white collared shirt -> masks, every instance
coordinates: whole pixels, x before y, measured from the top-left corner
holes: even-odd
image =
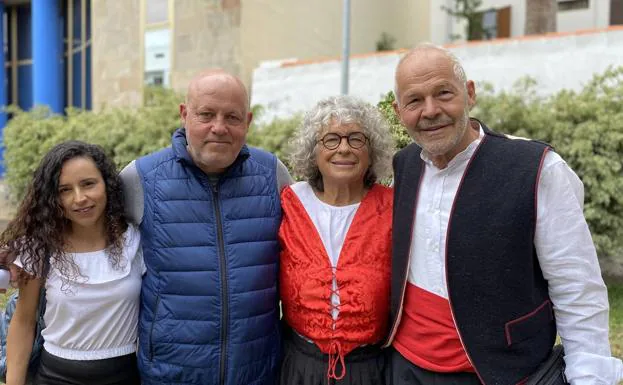
[[[623,363],[618,359],[612,357],[608,337],[608,317],[609,307],[606,287],[601,276],[601,271],[589,229],[583,214],[583,184],[562,158],[552,150],[546,154],[540,177],[537,196],[538,201],[536,230],[534,242],[541,270],[549,285],[549,295],[553,304],[557,327],[565,350],[566,376],[571,385],[606,384],[617,385],[623,378]],[[444,169],[438,169],[422,151],[425,168],[419,192],[410,253],[411,257],[408,282],[448,300],[445,260],[446,235],[452,206],[462,177],[485,133],[481,128],[479,138],[452,159]]]

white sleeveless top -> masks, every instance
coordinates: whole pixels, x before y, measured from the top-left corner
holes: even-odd
[[[82,276],[75,277],[64,285],[59,271],[53,265],[45,284],[47,304],[44,319],[46,327],[42,332],[44,340],[44,349],[51,354],[65,359],[78,360],[95,360],[116,357],[132,353],[137,350],[137,328],[142,275],[145,271],[138,228],[130,225],[126,231],[123,252],[120,264],[116,269],[112,266],[104,250],[81,253],[70,253]],[[21,266],[20,260],[15,263]]]

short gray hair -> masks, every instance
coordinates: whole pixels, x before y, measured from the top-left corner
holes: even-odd
[[[333,124],[357,124],[369,139],[369,152],[370,166],[364,178],[364,184],[368,187],[391,174],[391,162],[394,151],[394,142],[387,122],[376,107],[353,96],[335,96],[321,100],[310,111],[305,114],[303,121],[290,144],[290,163],[293,168],[294,174],[307,181],[311,186],[319,191],[324,191],[322,176],[316,162],[316,146],[323,130]]]
[[[427,51],[436,51],[447,57],[452,64],[455,77],[461,83],[465,90],[467,89],[467,76],[459,58],[449,50],[441,46],[426,42],[418,44],[407,52],[399,61],[396,67],[395,74],[395,83],[394,90],[395,98],[397,102],[399,97],[398,92],[397,77],[399,69],[407,59]]]

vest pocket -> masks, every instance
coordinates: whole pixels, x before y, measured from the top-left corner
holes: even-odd
[[[554,321],[553,309],[550,300],[546,300],[533,311],[515,319],[510,321],[505,324],[505,334],[507,346],[529,339],[544,329],[543,328]]]
[[[153,336],[154,328],[156,323],[157,317],[157,313],[159,308],[160,300],[160,294],[156,299],[156,303],[154,307],[152,323],[151,324],[149,334],[149,360],[152,361],[154,356],[154,351]]]

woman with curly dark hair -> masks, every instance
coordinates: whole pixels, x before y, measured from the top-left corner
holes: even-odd
[[[7,338],[7,385],[23,385],[26,380],[29,358],[32,349],[40,289],[44,287],[46,306],[44,317],[45,327],[41,332],[44,342],[38,370],[33,383],[42,385],[69,384],[140,384],[135,357],[136,347],[138,307],[142,274],[144,270],[139,232],[136,227],[128,224],[125,217],[121,183],[114,165],[99,146],[76,141],[69,141],[57,145],[46,154],[34,174],[33,179],[15,217],[0,237],[0,245],[16,258],[14,263],[21,269],[18,280],[20,293]]]

